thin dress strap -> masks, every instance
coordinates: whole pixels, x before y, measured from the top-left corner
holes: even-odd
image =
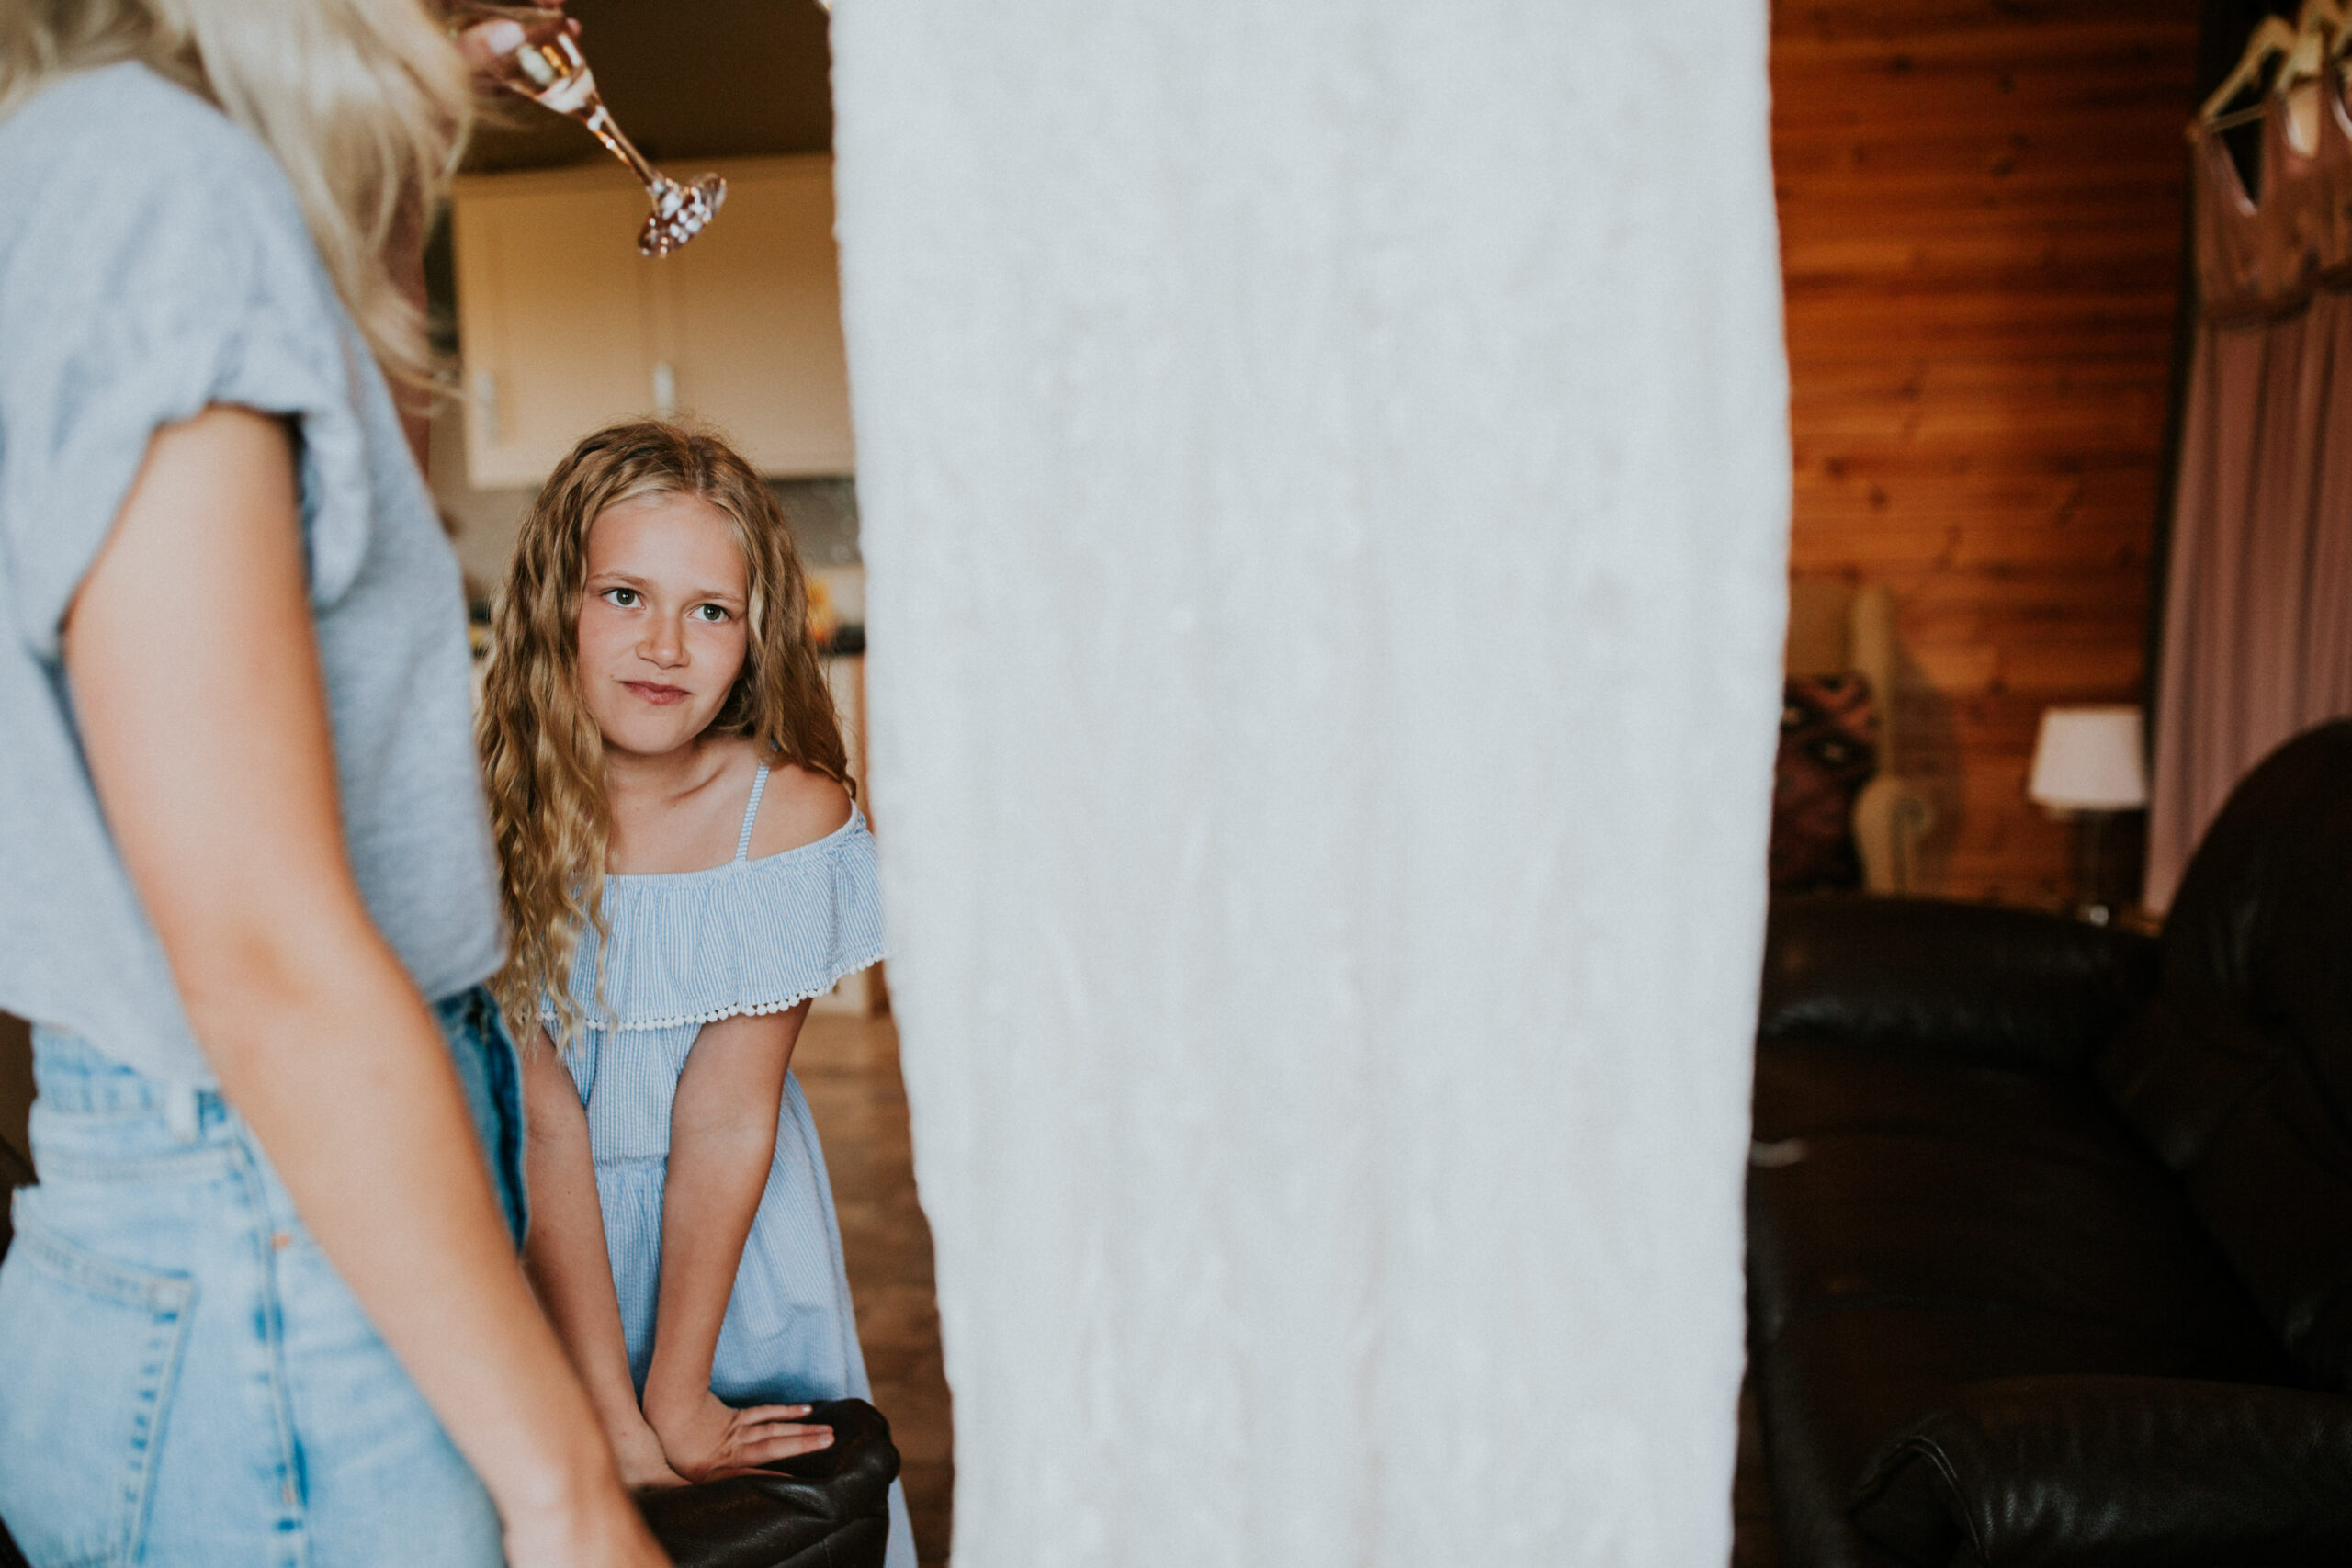
[[[747,860],[756,817],[770,771],[769,767],[763,764],[759,767],[752,784],[734,858],[736,863]]]

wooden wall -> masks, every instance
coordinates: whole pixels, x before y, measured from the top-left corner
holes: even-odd
[[[1795,473],[1792,571],[1893,586],[1906,670],[1896,696],[1900,768],[1933,778],[1945,813],[1928,869],[1941,892],[2037,903],[2059,897],[2068,874],[2068,838],[2022,795],[2039,713],[2051,703],[2139,699],[2185,214],[2185,123],[2193,105],[2197,0],[1775,0],[1772,25],[1773,138],[1786,288]]]

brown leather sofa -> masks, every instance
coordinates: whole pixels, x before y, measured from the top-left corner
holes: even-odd
[[[2268,1565],[2352,1562],[2352,723],[2335,723],[2291,741],[2243,784],[2204,840],[2158,940],[2026,911],[1911,900],[1794,901],[1772,912],[1758,1052],[1748,1248],[1752,1364],[1783,1563],[1792,1568],[1968,1564]]]

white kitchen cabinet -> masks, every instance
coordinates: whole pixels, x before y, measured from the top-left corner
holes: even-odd
[[[833,241],[831,159],[820,155],[678,164],[680,176],[714,168],[729,181],[726,206],[711,227],[675,254],[655,260],[639,256],[633,241],[647,207],[641,189],[616,165],[466,177],[457,183],[453,217],[469,483],[479,490],[538,485],[579,437],[611,420],[650,412],[695,417],[721,430],[762,472],[778,476],[844,475],[854,471]]]

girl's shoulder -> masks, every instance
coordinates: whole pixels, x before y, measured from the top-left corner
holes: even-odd
[[[828,839],[848,826],[855,815],[852,796],[842,783],[824,774],[789,762],[772,765],[752,827],[749,855],[756,862]]]
[[[884,952],[877,865],[873,840],[843,786],[827,777],[791,766],[772,769],[753,818],[752,840],[747,857],[707,871],[607,878],[602,905],[609,936],[585,931],[575,959],[571,990],[589,1017],[618,1031],[661,1029],[781,1010],[830,990],[844,976],[877,961]]]

